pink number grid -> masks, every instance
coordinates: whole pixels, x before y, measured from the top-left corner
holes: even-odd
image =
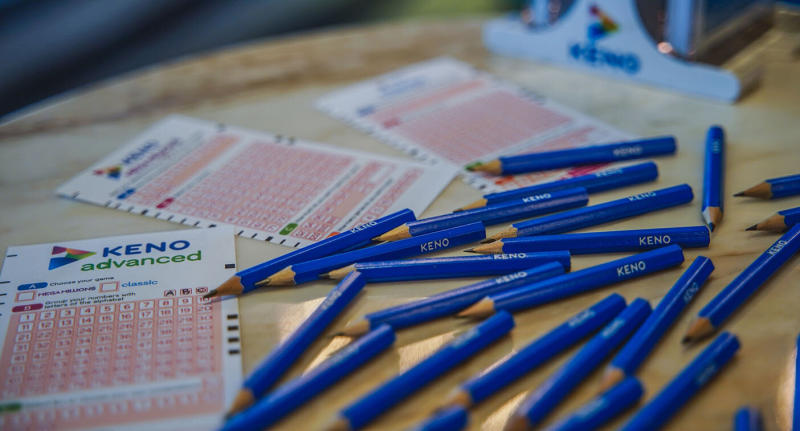
[[[220,377],[222,352],[220,304],[206,301],[199,296],[188,295],[166,298],[70,307],[12,314],[0,362],[0,393],[5,400],[41,395],[73,392],[159,382],[192,377],[202,377],[203,390],[190,392],[178,391],[162,395],[151,395],[89,403],[60,408],[24,409],[18,412],[3,415],[1,422],[15,429],[82,428],[201,413],[217,410],[222,402],[222,382]]]
[[[206,167],[206,165],[229,149],[238,139],[231,136],[218,136],[192,152],[163,172],[154,180],[149,182],[128,199],[129,202],[144,205],[155,206],[163,201],[175,187],[177,187]]]
[[[277,232],[294,217],[323,189],[329,186],[347,167],[352,161],[351,157],[266,142],[249,143],[239,154],[188,191],[175,199],[168,209],[177,213],[235,225],[272,233]]]
[[[439,97],[428,97],[424,100],[431,104],[443,104],[428,111],[412,112],[423,108],[415,103],[403,104],[404,109],[394,109],[379,110],[366,118],[383,128],[387,129],[421,145],[437,155],[458,164],[466,164],[502,150],[537,135],[545,133],[571,121],[568,116],[541,106],[521,96],[503,89],[499,89],[470,97],[464,97],[457,100],[446,100],[453,95],[447,91],[437,93]],[[471,81],[458,88],[472,88]]]

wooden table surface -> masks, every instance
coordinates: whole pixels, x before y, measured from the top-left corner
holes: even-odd
[[[725,218],[707,250],[687,250],[684,266],[515,315],[517,325],[511,334],[374,421],[371,429],[403,429],[427,417],[459,382],[500,360],[586,306],[615,291],[630,299],[642,296],[655,305],[697,254],[711,256],[717,268],[711,279],[643,365],[640,374],[649,399],[708,343],[684,349],[678,342],[692,316],[774,240],[776,235],[747,232],[743,228],[781,209],[800,205],[798,197],[767,202],[729,198],[735,192],[767,178],[800,172],[798,134],[800,118],[800,63],[791,55],[793,36],[774,30],[763,40],[765,74],[762,86],[735,106],[722,104],[637,85],[489,55],[480,42],[481,20],[413,21],[343,29],[251,44],[134,73],[103,85],[59,97],[0,126],[0,247],[181,228],[175,224],[63,199],[53,194],[56,187],[142,131],[151,123],[172,112],[404,158],[397,151],[313,109],[314,99],[340,86],[439,55],[454,56],[639,136],[673,134],[679,139],[678,155],[657,160],[661,174],[658,183],[592,195],[593,204],[637,192],[688,182],[697,195],[692,204],[600,227],[596,230],[696,225],[701,224],[700,208],[703,136],[711,123],[723,124],[728,136]],[[791,416],[793,345],[800,328],[800,258],[795,257],[723,327],[739,336],[743,346],[734,361],[668,424],[668,430],[730,430],[734,410],[746,403],[763,409],[767,430],[788,429]],[[474,324],[472,322],[446,319],[400,331],[394,347],[281,422],[278,430],[321,429],[339,409],[398,372],[407,369]],[[249,372],[263,355],[288,335],[321,301],[333,284],[321,281],[300,287],[260,291],[240,301],[244,372]],[[350,340],[330,335],[367,312],[408,301],[475,281],[463,280],[370,285],[291,368],[289,376],[295,376],[315,366]],[[473,409],[471,429],[500,429],[521,398],[566,360],[574,348]],[[245,268],[290,250],[257,240],[236,238],[238,268]],[[441,214],[479,197],[480,193],[455,179],[422,216]],[[600,372],[595,372],[549,418],[549,422],[590,399],[597,389]],[[620,256],[575,256],[572,267],[578,269]]]

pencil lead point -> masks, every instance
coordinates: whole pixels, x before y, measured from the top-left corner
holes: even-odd
[[[754,231],[758,230],[757,225],[758,224],[753,224],[755,225],[750,226],[745,229],[747,231]]]
[[[319,278],[322,279],[331,279],[332,277],[331,278],[330,272],[326,273],[323,273],[318,275]]]
[[[483,164],[482,162],[475,162],[465,166],[465,169],[471,172],[474,172],[476,169],[477,168]]]
[[[216,289],[214,289],[203,295],[203,299],[208,299],[217,296],[218,292],[218,290]]]
[[[744,192],[738,192],[733,195],[734,197],[738,197],[745,196]]]
[[[477,253],[474,248],[471,248],[463,250],[464,252],[471,253]]]
[[[689,344],[693,341],[692,337],[688,336],[684,336],[681,340],[681,343],[685,345]]]
[[[714,231],[715,227],[714,223],[708,223],[709,230],[712,232]]]
[[[485,244],[493,242],[497,240],[493,238],[487,238],[485,239],[480,241],[481,244]]]

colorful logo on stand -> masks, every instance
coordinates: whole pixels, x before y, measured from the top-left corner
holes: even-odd
[[[115,165],[106,168],[94,170],[93,173],[99,176],[105,176],[112,179],[118,180],[121,176],[122,165]]]
[[[611,71],[618,70],[630,75],[637,74],[641,68],[641,62],[638,56],[633,52],[623,52],[601,46],[600,41],[608,36],[621,30],[621,26],[595,4],[589,6],[589,24],[587,28],[587,42],[572,42],[567,45],[569,57],[592,68]],[[625,40],[618,40],[618,45]]]
[[[591,15],[593,21],[589,26],[587,30],[587,36],[589,40],[594,41],[605,37],[619,30],[618,24],[599,8],[596,4],[592,4],[589,9],[590,17]]]
[[[95,255],[97,253],[88,251],[58,246],[54,246],[51,254],[52,256],[49,263],[49,270],[52,270],[88,257]]]

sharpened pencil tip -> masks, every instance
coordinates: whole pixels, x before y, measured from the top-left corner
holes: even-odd
[[[739,192],[732,195],[735,197],[738,197],[745,196],[745,193],[743,192]]]
[[[747,231],[753,231],[758,230],[757,228],[757,224],[753,224],[755,225],[750,226],[745,229]]]
[[[330,274],[331,273],[323,273],[318,275],[318,277],[321,279],[330,279],[332,278]]]
[[[477,253],[475,250],[474,252],[474,248],[471,248],[463,250],[464,252],[471,253]]]
[[[231,406],[226,415],[226,419],[227,418],[231,417],[246,409],[250,406],[255,402],[255,398],[251,390],[247,389],[241,389],[237,394]]]
[[[714,223],[708,223],[708,227],[711,232],[713,232],[715,228],[715,227]]]
[[[685,345],[690,344],[693,340],[693,338],[689,336],[685,336],[681,339],[681,343]]]
[[[206,299],[211,298],[217,296],[218,292],[218,290],[216,289],[214,289],[203,295],[203,299]]]
[[[485,244],[493,242],[497,240],[493,238],[487,238],[485,239],[480,241],[481,244]]]

